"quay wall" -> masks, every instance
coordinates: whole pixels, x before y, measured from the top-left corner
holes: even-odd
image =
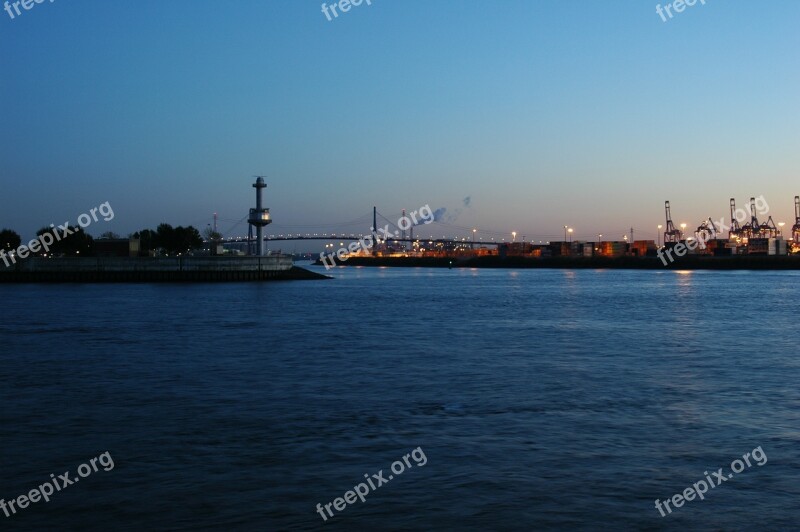
[[[125,258],[115,257],[49,258],[34,257],[20,260],[8,267],[0,262],[0,283],[5,282],[190,282],[247,281],[315,278],[316,274],[294,267],[292,257],[280,255],[260,257],[158,257]]]
[[[353,257],[336,265],[345,266],[467,268],[544,268],[567,269],[633,269],[714,270],[800,270],[800,255],[786,256],[750,256],[715,257],[711,256],[684,256],[665,266],[661,260],[655,257],[620,257],[616,258],[598,257],[553,257],[543,258],[487,256],[483,257],[461,258],[426,257]]]

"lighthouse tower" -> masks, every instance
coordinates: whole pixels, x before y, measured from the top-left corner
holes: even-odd
[[[248,223],[252,226],[256,226],[257,240],[257,256],[264,256],[265,241],[264,243],[263,227],[272,222],[268,208],[264,208],[262,200],[263,190],[267,186],[262,176],[257,176],[256,182],[252,185],[256,190],[256,209],[251,208],[249,211]]]

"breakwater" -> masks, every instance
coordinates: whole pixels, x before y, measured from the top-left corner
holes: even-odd
[[[290,256],[241,257],[186,257],[143,257],[135,258],[113,257],[57,258],[31,258],[19,261],[11,267],[0,267],[0,283],[65,282],[92,283],[97,282],[230,282],[321,279],[328,277],[294,266]]]

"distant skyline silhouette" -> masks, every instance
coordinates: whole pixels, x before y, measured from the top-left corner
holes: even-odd
[[[71,0],[28,11],[18,18],[0,17],[2,123],[0,127],[0,223],[30,239],[38,228],[66,221],[105,201],[114,205],[116,217],[101,229],[125,234],[163,222],[205,228],[216,211],[224,233],[255,204],[252,175],[266,174],[265,202],[275,221],[267,232],[312,232],[359,218],[375,205],[387,216],[428,204],[452,225],[527,235],[560,235],[564,225],[574,228],[574,239],[619,239],[633,226],[638,237],[655,239],[665,200],[671,201],[673,218],[692,229],[709,217],[727,216],[730,197],[743,205],[752,196],[765,196],[775,221],[793,225],[793,198],[800,193],[800,31],[800,3],[788,0],[759,3],[741,0],[709,2],[665,23],[654,12],[656,2],[508,1],[502,3],[406,0],[399,2],[373,0],[369,9],[354,9],[330,23],[320,12],[320,1],[143,1],[127,4]],[[246,223],[234,232],[247,234]]]

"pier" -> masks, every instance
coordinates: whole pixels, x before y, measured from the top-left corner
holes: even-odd
[[[276,256],[224,257],[194,257],[190,256],[170,257],[96,257],[76,258],[72,257],[52,258],[35,257],[20,261],[16,265],[9,268],[0,267],[0,283],[61,282],[93,283],[98,282],[220,282],[319,279],[327,277],[294,266],[290,256],[280,255]]]

